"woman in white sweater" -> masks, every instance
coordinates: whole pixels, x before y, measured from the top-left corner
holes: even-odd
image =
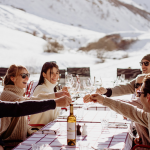
[[[39,94],[40,93],[54,93],[55,90],[54,90],[57,83],[57,81],[59,77],[59,69],[57,64],[53,62],[46,62],[43,66],[41,71],[40,78],[38,84],[33,93],[33,96],[35,96]],[[31,115],[30,118],[30,124],[46,124],[50,122],[51,121],[52,121],[58,117],[61,109],[60,107],[57,107],[53,110],[49,110],[45,112],[36,114],[35,115]]]

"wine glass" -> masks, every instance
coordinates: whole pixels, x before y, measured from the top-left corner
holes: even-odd
[[[101,87],[102,87],[103,83],[102,82],[102,78],[100,77],[97,81],[95,77],[95,82],[94,87],[95,85],[94,89],[95,87],[95,91]]]
[[[125,82],[125,74],[121,74],[121,76],[120,79],[121,77],[121,82]]]
[[[93,92],[93,88],[92,83],[90,79],[90,78],[86,80],[83,80],[83,88],[85,92],[84,94],[86,95],[87,94],[91,94]],[[94,104],[93,102],[87,102],[89,103],[84,103],[83,108],[84,109],[86,109]]]
[[[102,78],[100,76],[99,84],[101,88],[103,84],[102,82]]]
[[[73,78],[72,74],[70,74],[66,73],[65,78],[65,85],[66,87],[70,87],[71,85],[72,80]]]

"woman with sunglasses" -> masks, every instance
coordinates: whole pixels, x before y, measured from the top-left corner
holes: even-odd
[[[1,123],[1,118],[4,117],[17,117],[29,115],[46,111],[51,109],[55,109],[56,106],[63,107],[67,107],[71,103],[71,99],[68,99],[70,98],[64,96],[64,97],[59,98],[54,100],[42,100],[38,101],[34,100],[25,101],[17,102],[13,102],[1,101],[0,99],[0,125]],[[3,150],[3,148],[5,145],[5,144],[0,137],[0,150]]]
[[[4,89],[2,93],[1,94],[0,99],[3,101],[12,101],[10,102],[29,100],[35,100],[50,99],[54,99],[63,96],[63,92],[51,94],[40,94],[35,97],[27,98],[24,97],[25,90],[24,89],[26,88],[28,80],[30,75],[28,71],[25,67],[21,66],[11,65],[7,71],[7,72],[4,78]],[[30,130],[30,126],[27,125],[27,117],[19,117],[19,118],[16,122],[16,124],[14,129],[9,137],[5,138],[5,140],[25,140],[28,132],[29,135],[30,134],[32,133],[32,130]],[[12,117],[3,117],[1,120],[0,137],[1,135],[3,139],[3,135],[6,130],[7,132],[8,127],[10,126],[12,121]],[[68,96],[70,95],[66,92]],[[10,110],[9,110],[7,111],[12,111]],[[27,110],[28,112],[28,109]]]
[[[57,90],[56,89],[57,82],[59,78],[59,69],[58,65],[54,62],[46,62],[42,67],[42,68],[39,81],[38,84],[35,89],[33,93],[33,96],[35,96],[39,94],[40,93],[53,93]],[[60,107],[56,107],[55,110],[51,110],[41,113],[33,115],[30,116],[30,124],[46,124],[52,121],[58,117],[61,109]],[[64,89],[63,90],[64,92]]]

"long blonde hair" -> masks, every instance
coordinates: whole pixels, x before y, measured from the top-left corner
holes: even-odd
[[[14,85],[14,83],[11,79],[11,77],[17,77],[15,76],[19,75],[19,73],[20,73],[22,69],[26,69],[28,71],[25,67],[20,65],[18,66],[14,64],[12,65],[8,68],[8,69],[4,78],[4,85]]]

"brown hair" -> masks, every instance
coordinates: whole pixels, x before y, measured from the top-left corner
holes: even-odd
[[[144,59],[150,61],[150,54],[148,54],[144,56],[141,61]]]
[[[51,75],[51,71],[53,68],[54,67],[58,69],[59,72],[59,68],[57,64],[55,63],[57,62],[48,62],[44,63],[44,64],[42,68],[39,81],[37,86],[40,85],[42,85],[44,82],[43,71],[45,74],[48,70],[49,68],[50,70],[50,77]]]
[[[146,97],[148,92],[150,95],[150,73],[146,75],[144,79],[144,81],[145,85],[143,89],[144,95],[144,97]]]
[[[27,70],[25,67],[20,65],[18,66],[14,64],[12,65],[8,68],[8,69],[4,78],[4,85],[14,85],[14,83],[11,79],[10,77],[17,77],[15,76],[19,75],[19,73],[20,73],[22,69],[26,69]]]

